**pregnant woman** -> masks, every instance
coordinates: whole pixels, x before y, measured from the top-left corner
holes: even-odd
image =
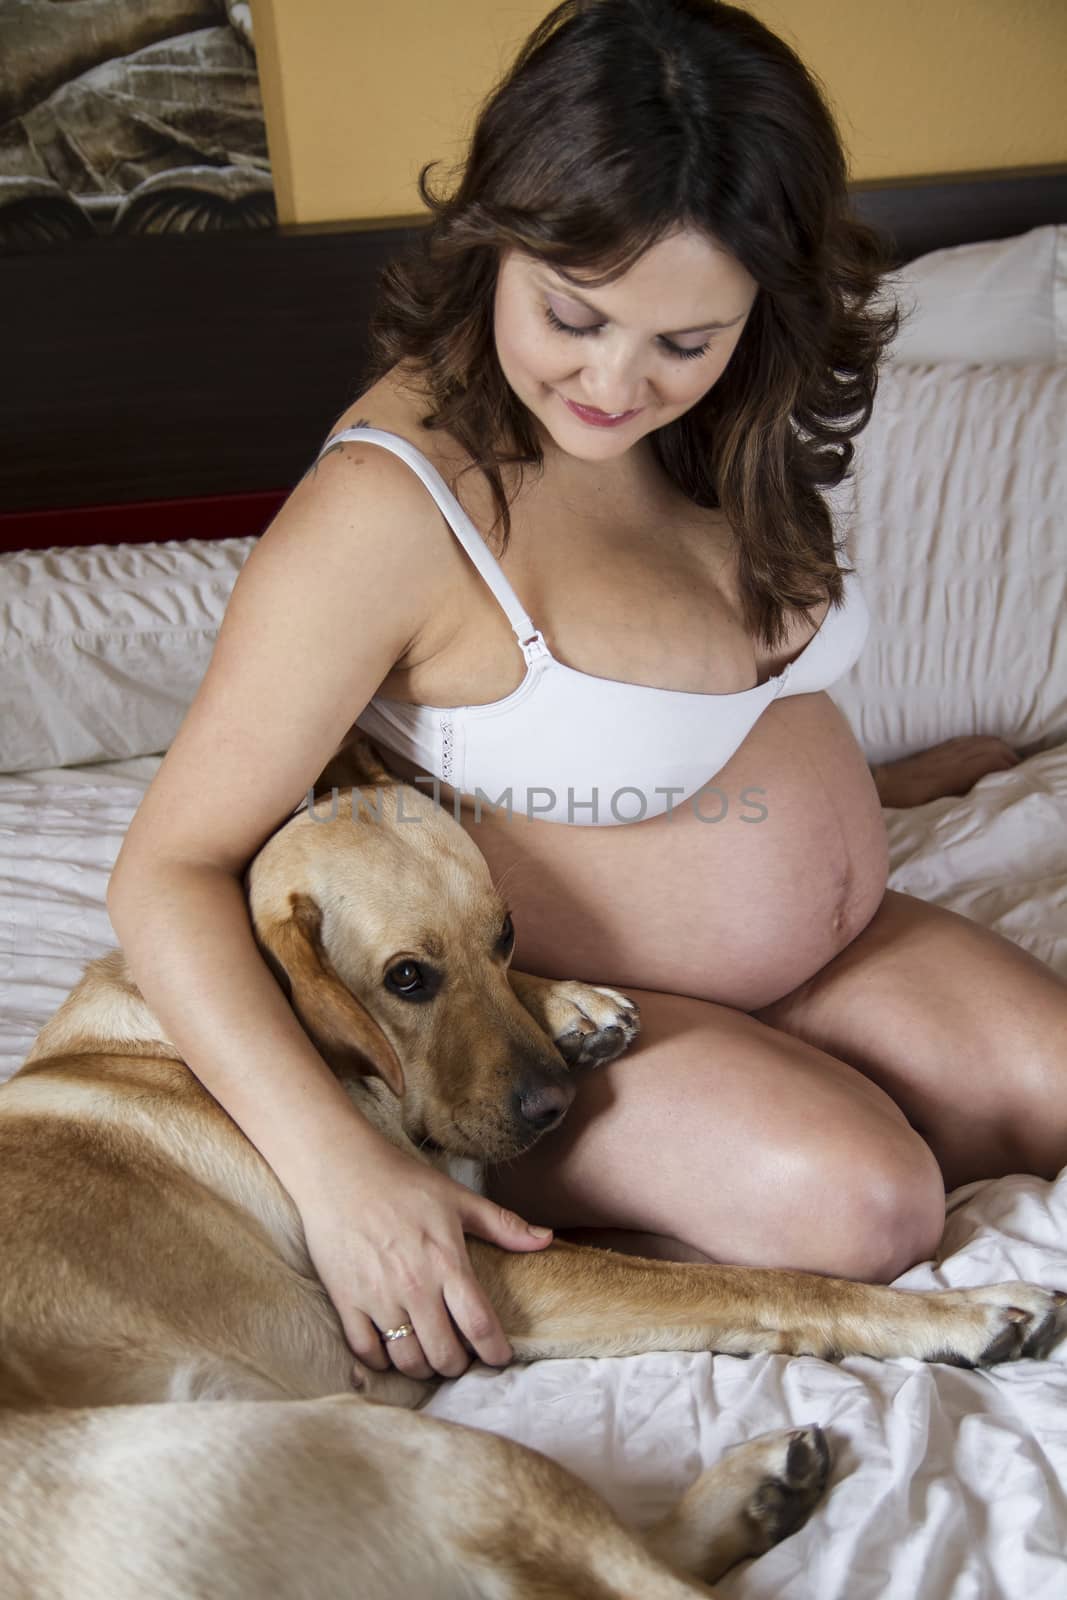
[[[357,1356],[420,1377],[508,1359],[508,1344],[469,1267],[464,1231],[516,1250],[543,1247],[537,1224],[647,1255],[789,1267],[885,1282],[934,1250],[943,1227],[945,1186],[1019,1170],[1052,1176],[1067,1156],[1067,988],[1034,957],[960,916],[887,889],[887,846],[878,786],[828,690],[858,658],[869,622],[860,579],[836,545],[822,491],[843,479],[896,318],[876,297],[882,262],[874,236],[849,216],[844,156],[827,105],[796,55],[746,12],[706,0],[565,0],[536,28],[479,115],[467,161],[447,199],[419,187],[434,216],[411,255],[385,272],[373,326],[373,380],[346,411],[239,575],[204,683],[130,828],[111,883],[108,906],[139,986],[191,1067],[268,1160],[298,1205],[313,1258]],[[356,726],[370,735],[400,777],[431,782],[483,853],[513,915],[515,969],[620,986],[640,1004],[643,1033],[626,1056],[583,1081],[566,1121],[476,1194],[386,1145],[355,1109],[297,1023],[254,943],[240,885],[246,863],[295,807]],[[1015,757],[999,740],[962,740],[876,774],[888,804],[954,791]]]

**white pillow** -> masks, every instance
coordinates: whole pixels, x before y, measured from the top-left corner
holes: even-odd
[[[237,575],[256,539],[246,537],[214,542],[197,540],[20,552],[0,555],[0,770],[10,772],[147,755],[167,750],[208,666],[218,626]]]
[[[887,358],[891,363],[916,365],[963,360],[984,365],[1067,363],[1067,224],[1042,226],[1010,238],[938,250],[922,256],[886,278],[885,292],[894,296],[906,316]]]
[[[1067,737],[1067,366],[985,367],[960,364],[889,368],[881,377],[871,422],[857,441],[854,476],[836,495],[838,518],[871,611],[871,628],[864,651],[851,671],[830,690],[871,761],[892,760],[962,734],[997,734],[1017,749],[1045,748]]]

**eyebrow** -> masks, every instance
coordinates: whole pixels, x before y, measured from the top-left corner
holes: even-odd
[[[742,313],[730,321],[710,320],[696,326],[681,330],[672,330],[662,336],[671,337],[708,331],[721,331],[733,326],[743,319],[746,313]],[[606,314],[572,290],[567,290],[568,295],[603,321],[611,320]],[[574,282],[562,268],[554,268],[556,274],[569,283]]]

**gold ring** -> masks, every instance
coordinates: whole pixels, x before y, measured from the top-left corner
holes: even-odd
[[[391,1341],[413,1335],[414,1329],[410,1323],[402,1323],[398,1328],[386,1330],[381,1334],[381,1338],[385,1341]]]

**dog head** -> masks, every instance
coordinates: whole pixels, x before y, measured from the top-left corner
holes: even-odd
[[[256,939],[310,1037],[345,1086],[361,1095],[375,1077],[396,1097],[400,1128],[416,1146],[490,1163],[518,1155],[563,1117],[575,1089],[563,1058],[514,993],[506,975],[515,940],[509,913],[475,844],[451,816],[430,798],[386,772],[364,740],[326,770],[315,791],[346,775],[351,782],[288,821],[257,853],[245,878]]]

